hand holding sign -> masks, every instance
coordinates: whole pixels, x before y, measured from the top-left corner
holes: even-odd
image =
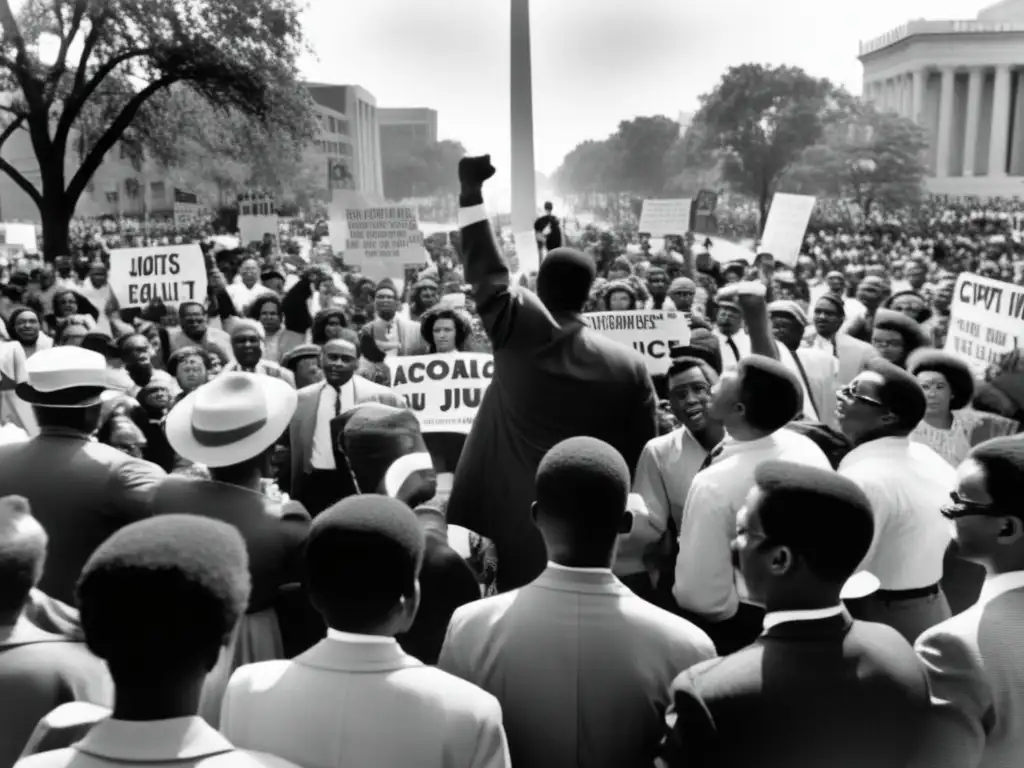
[[[161,301],[165,303],[180,303],[186,301],[202,301],[206,298],[208,281],[205,259],[200,246],[195,244],[139,248],[113,249],[110,254],[109,282],[113,293],[121,307],[143,307],[153,301]]]

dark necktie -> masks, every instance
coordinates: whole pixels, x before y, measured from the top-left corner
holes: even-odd
[[[334,412],[335,418],[341,414],[342,407],[340,389],[339,387],[336,391],[336,398]]]
[[[718,444],[710,451],[701,465],[698,471],[703,471],[712,465],[715,459],[716,459],[721,455],[724,450],[724,441]]]
[[[736,361],[738,362],[740,358],[740,353],[736,344],[731,336],[726,338],[726,342],[733,354]]]

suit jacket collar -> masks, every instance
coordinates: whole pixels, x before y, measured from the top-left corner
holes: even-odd
[[[342,672],[383,672],[412,667],[424,666],[418,659],[405,653],[397,643],[357,643],[335,638],[326,638],[295,659],[295,663],[312,668]]]
[[[0,651],[24,645],[46,642],[66,642],[67,638],[48,632],[34,625],[26,617],[21,617],[13,627],[0,627]]]
[[[131,764],[148,763],[167,763],[191,760],[235,751],[230,742],[199,717],[181,717],[161,720],[130,722],[111,718],[98,722],[74,748],[79,751],[101,759]]]
[[[556,569],[548,567],[542,574],[527,587],[574,593],[618,595],[628,595],[633,593],[613,574],[608,572],[600,572],[563,568]]]
[[[853,625],[853,621],[846,608],[838,615],[816,620],[783,622],[765,631],[761,636],[765,638],[791,640],[836,640],[845,636]]]

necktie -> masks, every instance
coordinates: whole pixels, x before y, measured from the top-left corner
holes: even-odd
[[[712,465],[715,459],[716,459],[721,455],[724,450],[724,442],[721,442],[710,451],[701,465],[698,471],[702,471]]]
[[[737,346],[732,337],[727,337],[726,342],[734,356],[735,360],[738,362],[740,358],[740,353]]]
[[[336,400],[335,405],[334,412],[335,418],[341,414],[342,406],[340,388],[336,390]]]

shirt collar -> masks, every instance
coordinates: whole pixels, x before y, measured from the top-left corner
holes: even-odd
[[[979,599],[979,603],[986,603],[998,597],[1006,592],[1020,588],[1024,588],[1024,571],[1013,571],[989,576],[984,582]]]
[[[191,716],[149,721],[126,721],[109,718],[96,724],[81,741],[74,746],[77,750],[97,757],[125,763],[165,763],[195,759],[234,751],[234,747],[228,740],[199,717]]]
[[[724,452],[720,455],[730,454],[747,451],[753,451],[769,447],[775,444],[776,440],[776,433],[772,433],[761,438],[747,441],[738,440],[726,432],[726,436],[721,445]]]
[[[610,568],[605,568],[599,567],[595,568],[587,567],[570,567],[559,564],[549,560],[547,564],[548,568],[560,571],[564,571],[578,573],[607,574],[611,574],[612,572]]]
[[[392,645],[397,642],[393,637],[363,634],[346,632],[328,628],[326,636],[330,639],[341,642],[361,644],[369,644]]]
[[[841,604],[831,607],[816,609],[781,611],[775,611],[766,614],[763,620],[763,629],[767,631],[776,626],[783,623],[797,621],[814,621],[841,615],[843,608]]]

